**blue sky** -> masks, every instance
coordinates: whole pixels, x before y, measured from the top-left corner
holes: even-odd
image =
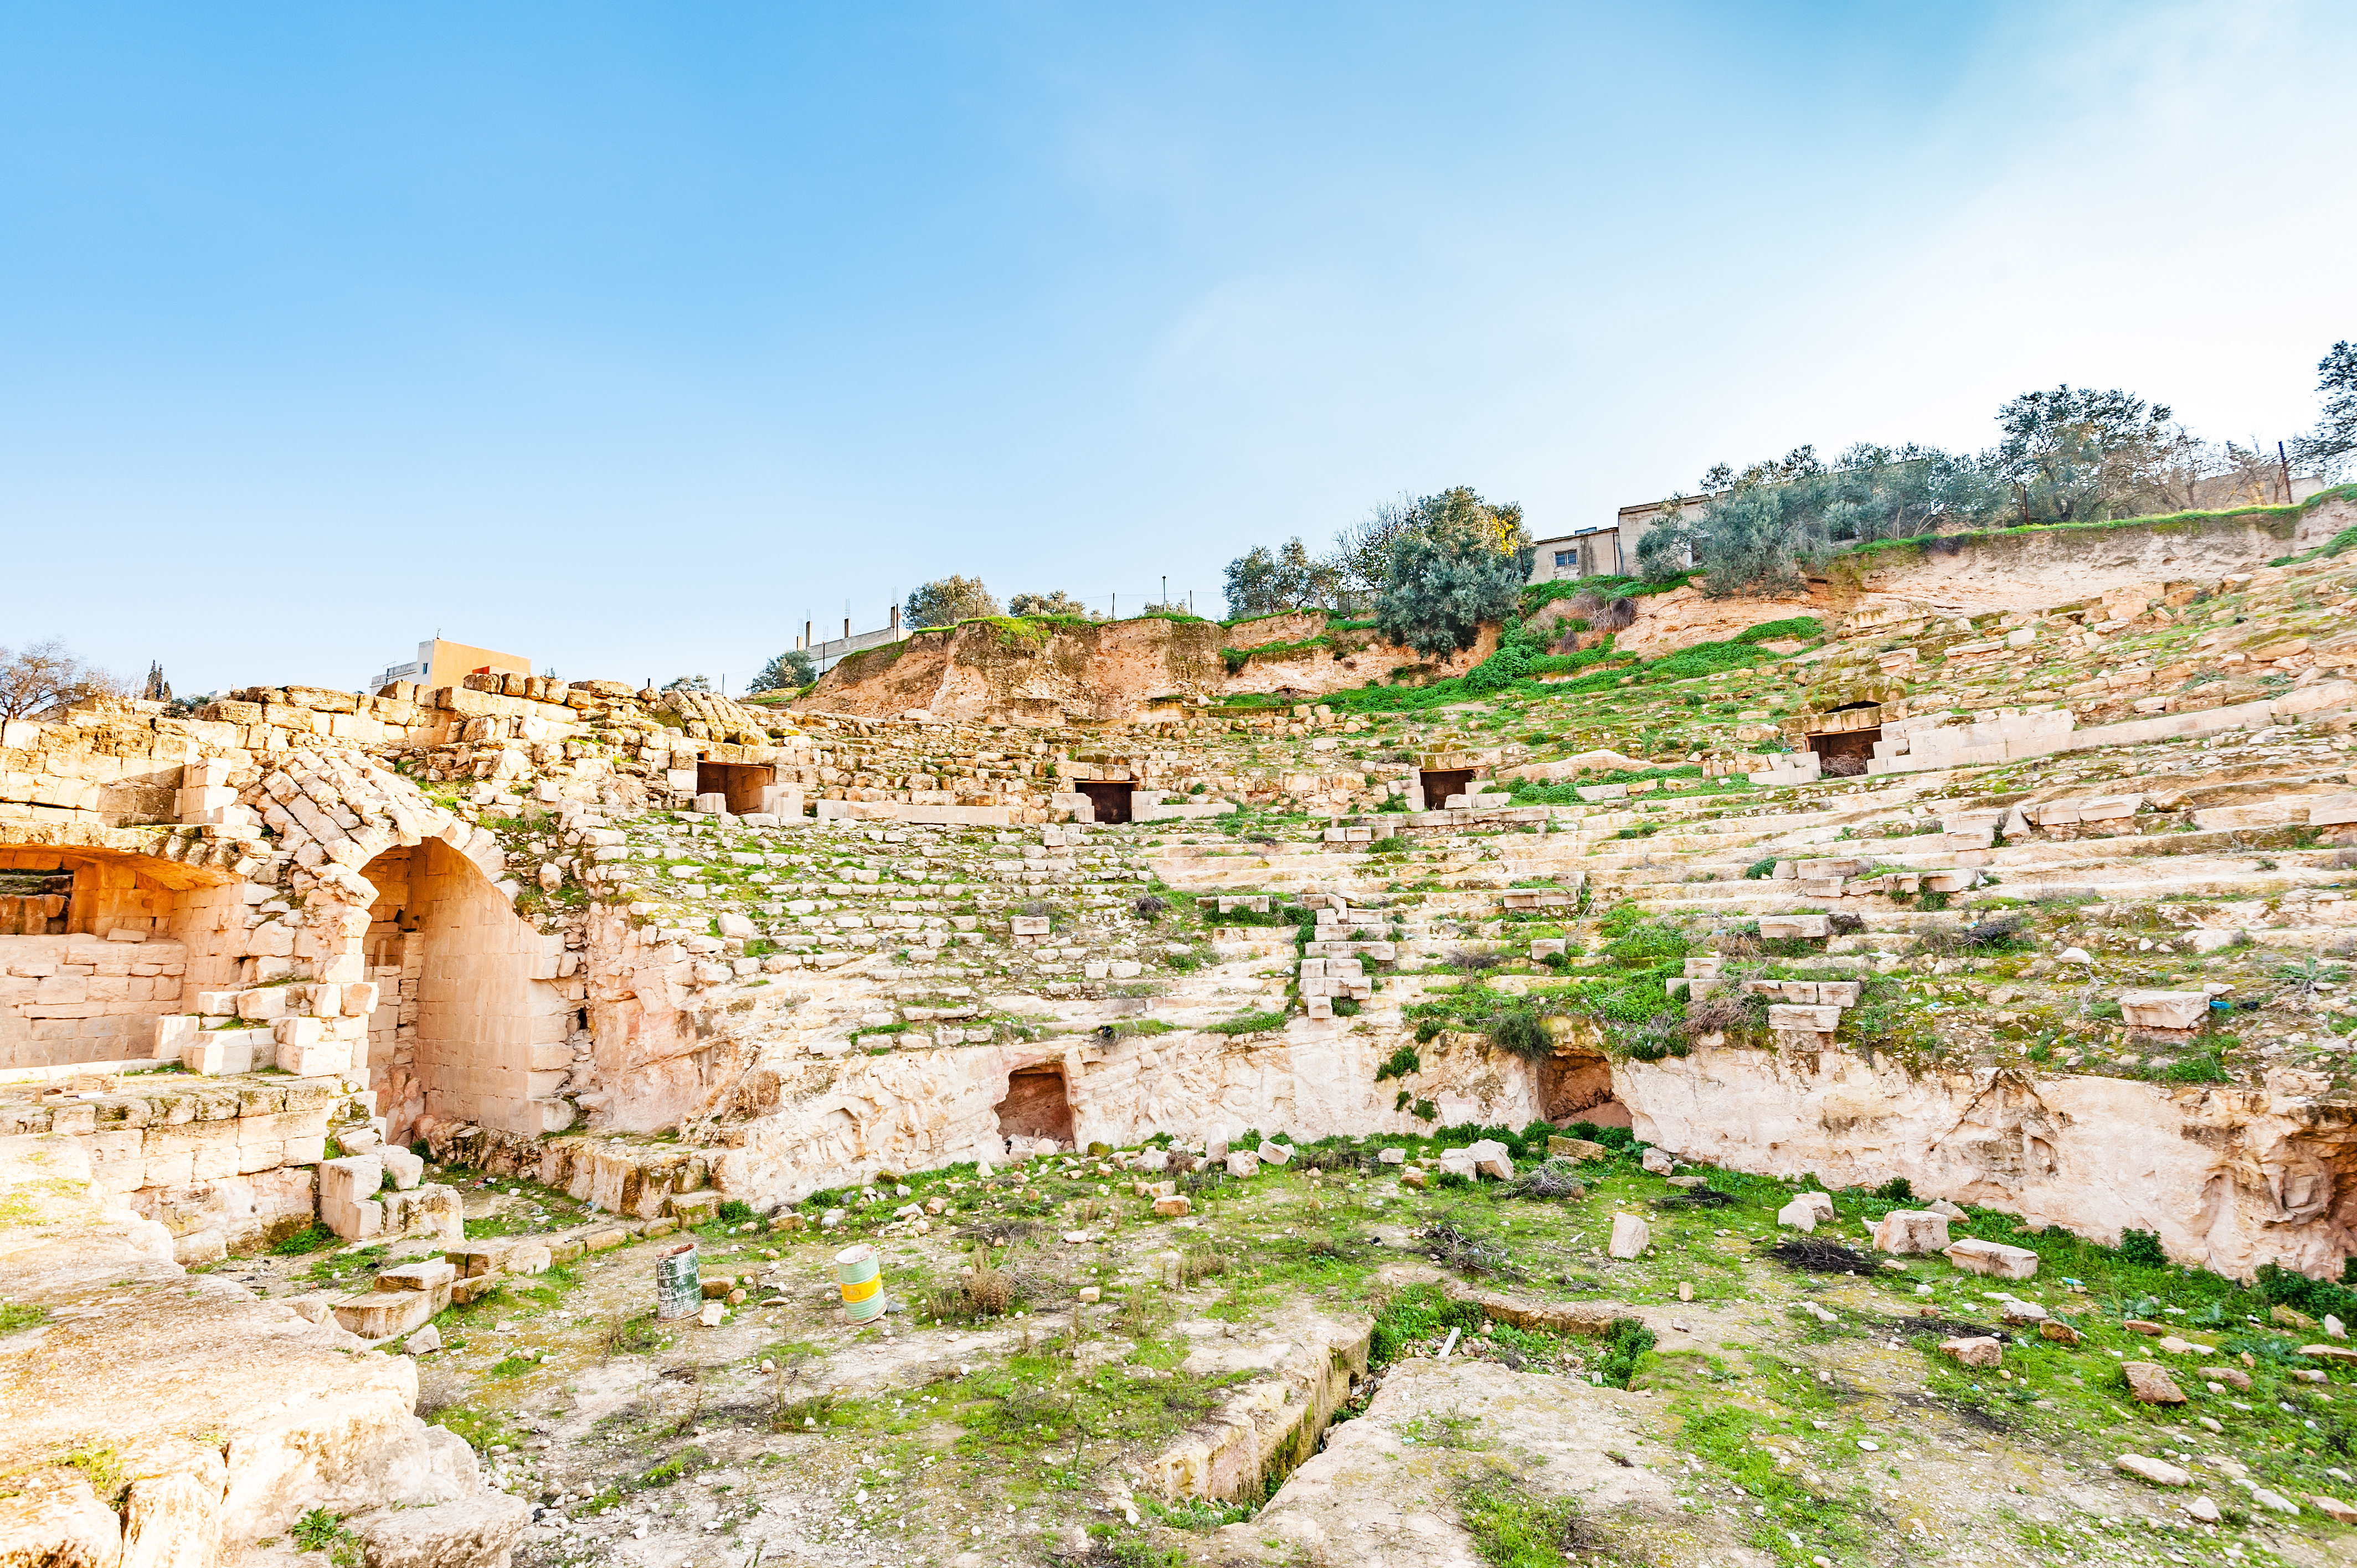
[[[2210,435],[2276,440],[2313,423],[2315,360],[2357,328],[2354,102],[2335,81],[2357,43],[2357,11],[2340,5],[734,5],[61,7],[0,4],[0,644],[54,636],[128,675],[158,658],[182,692],[275,681],[352,686],[438,630],[582,677],[747,676],[813,618],[870,627],[920,580],[953,572],[1135,606],[1168,582],[1213,609],[1225,561],[1297,532],[1316,545],[1386,498],[1469,483],[1553,532],[1805,441],[1987,445],[2003,398],[2064,381],[2144,392]]]

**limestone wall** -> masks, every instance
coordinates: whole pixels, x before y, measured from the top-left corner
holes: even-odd
[[[1917,1076],[1838,1051],[1796,1057],[1747,1050],[1698,1048],[1688,1058],[1619,1064],[1614,1079],[1639,1135],[1683,1156],[1782,1177],[1813,1171],[1829,1187],[1872,1186],[1904,1176],[1921,1198],[1987,1205],[2113,1244],[2125,1228],[2156,1231],[2171,1258],[2246,1279],[2264,1262],[2337,1277],[2341,1259],[2357,1250],[2357,1131],[2342,1110],[2320,1103],[2330,1085],[2322,1076],[2278,1069],[2260,1091],[2227,1086],[2168,1086],[2102,1077],[1932,1073]]]

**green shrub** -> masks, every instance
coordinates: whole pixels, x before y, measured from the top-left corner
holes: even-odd
[[[1659,1337],[1640,1318],[1623,1317],[1615,1319],[1604,1356],[1593,1365],[1606,1385],[1626,1390],[1657,1343]]]
[[[2168,1259],[2156,1232],[2130,1229],[2123,1231],[2117,1252],[2123,1262],[2136,1266],[2158,1268],[2167,1266]]]

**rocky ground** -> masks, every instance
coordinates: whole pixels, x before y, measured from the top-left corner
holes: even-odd
[[[2024,1283],[1960,1272],[1943,1257],[1876,1255],[1871,1223],[1908,1199],[1846,1191],[1812,1238],[1856,1250],[1805,1269],[1778,1260],[1779,1212],[1805,1185],[1699,1168],[1648,1172],[1632,1144],[1549,1165],[1536,1127],[1510,1182],[1444,1176],[1433,1142],[1396,1138],[1299,1145],[1289,1166],[1181,1175],[1196,1212],[1159,1219],[1114,1157],[1041,1158],[985,1177],[967,1166],[862,1193],[826,1194],[770,1221],[715,1219],[699,1233],[704,1272],[746,1292],[716,1326],[653,1319],[651,1240],[567,1263],[443,1316],[420,1369],[429,1417],[475,1443],[497,1481],[541,1507],[520,1562],[629,1564],[1260,1563],[2331,1563],[2357,1544],[2314,1500],[2347,1498],[2357,1423],[2346,1365],[2300,1351],[2325,1332],[2229,1280],[2147,1262],[1977,1210],[1954,1230],[2040,1252],[2039,1277]],[[1314,1455],[1271,1454],[1266,1474],[1221,1499],[1165,1495],[1166,1459],[1270,1390],[1299,1390],[1302,1346],[1367,1360]],[[881,1247],[894,1310],[877,1326],[846,1326],[834,1306],[828,1259],[852,1237]],[[1611,1337],[1517,1327],[1444,1291],[1590,1307],[1631,1322]],[[564,1200],[508,1180],[470,1188],[479,1230]],[[2140,1403],[2122,1365],[2164,1365],[2184,1403]],[[232,1265],[266,1291],[305,1286],[305,1259]],[[1615,1217],[1641,1216],[1651,1244],[1632,1260],[1606,1255]],[[1996,1366],[1963,1366],[1942,1342],[1983,1334],[2003,1339]],[[2120,1470],[2128,1453],[2181,1466],[2191,1483],[2159,1487]],[[2023,1303],[2076,1331],[2076,1345],[2044,1339]],[[921,1226],[892,1213],[942,1201]]]

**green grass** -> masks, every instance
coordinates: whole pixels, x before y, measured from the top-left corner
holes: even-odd
[[[1461,1487],[1458,1498],[1460,1519],[1482,1559],[1493,1568],[1566,1568],[1578,1546],[1581,1515],[1577,1498],[1533,1496],[1512,1472],[1501,1466],[1486,1469]]]
[[[443,1408],[429,1418],[429,1423],[440,1426],[459,1436],[479,1452],[486,1452],[495,1444],[514,1445],[520,1434],[509,1418],[500,1412],[460,1405]]]
[[[43,1323],[48,1317],[50,1310],[47,1305],[27,1303],[0,1302],[0,1335],[12,1333]]]
[[[322,1223],[316,1222],[279,1239],[268,1249],[273,1256],[298,1256],[324,1251],[339,1245],[340,1240],[336,1232]]]

